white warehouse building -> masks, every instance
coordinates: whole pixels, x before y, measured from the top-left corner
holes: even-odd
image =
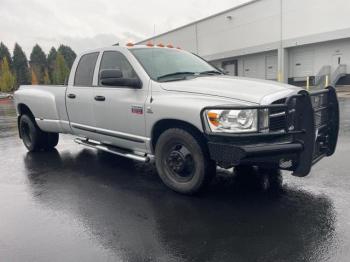
[[[155,44],[171,44],[194,53],[198,54],[218,67],[222,68],[232,75],[282,81],[305,87],[307,80],[314,85],[336,84],[345,85],[350,85],[350,0],[253,0],[239,6],[145,40],[138,44],[144,44],[151,42]]]

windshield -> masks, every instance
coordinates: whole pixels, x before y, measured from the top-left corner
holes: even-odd
[[[130,50],[133,54],[143,66],[145,70],[153,80],[160,81],[167,81],[182,80],[189,76],[193,75],[208,74],[222,74],[217,69],[199,57],[187,52],[180,50],[176,49],[146,48],[142,48],[138,49],[132,49]]]

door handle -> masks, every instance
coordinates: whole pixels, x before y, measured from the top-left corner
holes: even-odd
[[[95,96],[95,98],[93,98],[97,101],[105,101],[106,100],[104,96]]]
[[[74,94],[68,94],[67,97],[71,99],[75,99],[76,97],[76,95]]]

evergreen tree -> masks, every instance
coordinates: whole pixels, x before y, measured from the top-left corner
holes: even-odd
[[[10,69],[12,69],[12,60],[9,50],[6,45],[2,42],[0,42],[0,62],[2,62],[4,57],[6,57],[7,61],[8,64]]]
[[[36,75],[33,69],[31,69],[31,84],[34,85],[38,85],[39,83],[37,79]]]
[[[11,72],[9,65],[9,64],[6,57],[4,57],[1,63],[0,70],[0,91],[5,92],[9,92],[14,90],[15,82],[15,78]]]
[[[16,88],[20,85],[25,85],[30,84],[30,75],[27,58],[21,47],[16,43],[14,48],[13,57],[13,71],[16,77]]]
[[[39,83],[39,84],[43,84],[44,82],[45,69],[47,68],[47,63],[46,56],[41,47],[40,47],[37,43],[33,48],[32,52],[30,56],[30,63],[31,67],[35,74]]]
[[[68,68],[69,69],[71,68],[74,61],[76,57],[76,53],[68,46],[62,45],[60,45],[57,51],[61,53],[63,56],[65,61]]]
[[[48,73],[52,83],[54,82],[54,71],[55,65],[57,54],[56,48],[52,47],[49,52],[47,59],[48,67]]]
[[[69,74],[69,69],[62,54],[59,52],[58,51],[55,63],[55,67],[54,74],[53,83],[56,84],[62,85],[65,84],[65,81]]]
[[[50,85],[51,83],[48,71],[48,69],[45,69],[44,76],[44,84],[46,85]]]

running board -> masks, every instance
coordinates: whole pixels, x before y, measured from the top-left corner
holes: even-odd
[[[128,158],[134,160],[142,162],[147,163],[151,162],[153,158],[149,156],[145,155],[145,156],[138,155],[130,151],[112,146],[102,144],[95,142],[90,141],[87,139],[76,138],[74,141],[75,142],[81,145],[82,145],[97,149],[114,154],[120,156]]]

